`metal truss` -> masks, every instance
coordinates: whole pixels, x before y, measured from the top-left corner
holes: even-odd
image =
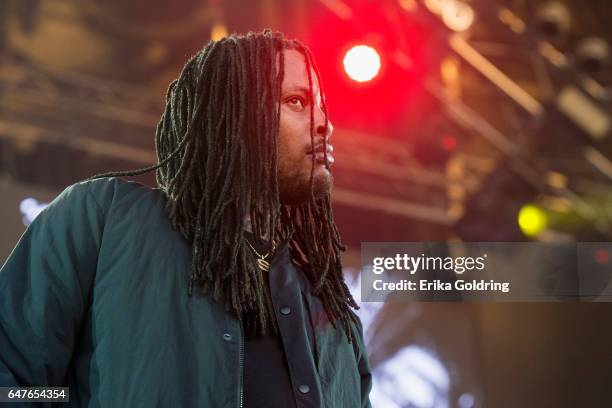
[[[573,69],[567,56],[551,44],[538,38],[517,15],[493,2],[478,2],[480,16],[474,29],[462,33],[447,31],[446,46],[452,56],[459,59],[465,69],[461,73],[470,81],[459,98],[442,78],[429,78],[426,87],[444,106],[448,118],[465,129],[480,136],[486,143],[477,154],[490,157],[501,156],[510,164],[514,173],[541,193],[543,197],[557,196],[568,200],[576,211],[602,233],[611,234],[612,212],[609,205],[598,205],[588,198],[593,189],[612,180],[612,162],[608,159],[612,149],[611,139],[612,118],[609,100],[604,97],[602,85]],[[491,88],[492,92],[482,91],[485,87]],[[440,19],[440,28],[445,29]],[[479,96],[470,98],[470,93]],[[551,183],[551,179],[562,182]],[[562,134],[564,139],[557,138]]]

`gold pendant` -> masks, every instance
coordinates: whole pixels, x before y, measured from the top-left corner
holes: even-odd
[[[257,261],[259,268],[263,271],[268,271],[270,266],[269,262],[268,262],[263,258],[258,258]]]

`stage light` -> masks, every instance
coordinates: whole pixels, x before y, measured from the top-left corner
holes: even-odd
[[[588,73],[593,74],[603,71],[608,72],[612,61],[610,46],[604,38],[598,37],[589,37],[579,42],[576,51],[576,59],[579,67]]]
[[[532,204],[527,204],[520,209],[518,217],[518,223],[521,230],[527,237],[534,237],[540,234],[547,227],[548,221],[546,213],[539,207]]]
[[[414,12],[418,7],[416,0],[398,0],[399,5],[406,11],[409,12]]]
[[[211,30],[210,39],[214,41],[218,41],[223,38],[227,36],[228,36],[228,30],[226,26],[223,24],[217,23],[212,26]]]
[[[572,22],[572,17],[571,12],[566,5],[558,1],[550,1],[539,6],[536,10],[535,17],[536,25],[541,33],[549,37],[553,37],[564,36],[568,34],[571,28]]]
[[[24,226],[29,226],[34,220],[46,207],[50,203],[42,203],[33,198],[26,198],[20,202],[19,207],[20,211],[22,215],[22,221]]]
[[[475,397],[472,393],[466,392],[461,395],[458,399],[458,406],[461,408],[472,408],[476,406],[476,401]]]
[[[441,13],[442,19],[448,28],[454,31],[460,32],[469,29],[473,24],[475,17],[475,12],[471,6],[461,1],[447,1],[443,7]]]
[[[381,65],[380,55],[371,47],[364,45],[359,45],[351,48],[346,54],[343,60],[344,69],[348,76],[355,81],[360,82],[365,82],[374,78],[379,72]]]
[[[455,0],[425,0],[424,3],[427,9],[431,11],[433,13],[439,15],[441,14],[444,7],[448,4],[454,1]]]

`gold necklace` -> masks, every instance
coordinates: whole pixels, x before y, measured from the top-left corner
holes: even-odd
[[[254,253],[255,253],[258,258],[257,260],[258,266],[261,270],[265,272],[269,271],[270,263],[265,259],[275,250],[276,244],[275,240],[274,242],[273,240],[273,246],[271,250],[271,251],[264,255],[260,254],[259,253],[250,243],[248,239],[244,238],[249,246]]]

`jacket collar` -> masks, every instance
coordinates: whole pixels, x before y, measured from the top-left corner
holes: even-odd
[[[291,253],[289,249],[288,240],[283,240],[278,246],[270,262],[270,281],[275,283],[277,287],[298,287],[304,294],[312,294],[312,288],[308,279],[302,269],[295,265],[292,261]]]

